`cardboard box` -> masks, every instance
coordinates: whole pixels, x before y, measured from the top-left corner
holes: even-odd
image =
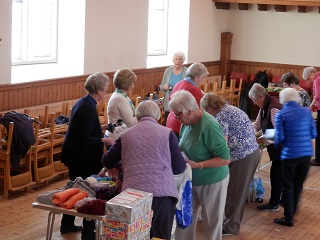
[[[106,203],[106,209],[105,213],[106,215],[106,219],[130,224],[142,218],[151,211],[152,200],[154,194],[146,192],[132,189],[129,188],[122,192],[118,195],[113,198]]]
[[[106,240],[112,239],[117,240],[141,240],[150,239],[150,230],[152,221],[153,211],[149,211],[145,216],[130,224],[117,221],[110,220],[104,217],[102,221],[102,226],[101,239]]]

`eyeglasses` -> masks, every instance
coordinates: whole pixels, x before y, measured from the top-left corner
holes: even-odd
[[[177,114],[173,112],[174,117],[178,119],[179,119],[179,116],[183,113],[181,112],[180,112]]]

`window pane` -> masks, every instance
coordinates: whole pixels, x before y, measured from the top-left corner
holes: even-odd
[[[57,43],[57,14],[58,0],[24,0],[21,2],[13,1],[13,19],[12,52],[12,59],[13,63],[23,63],[52,62],[56,61]]]
[[[148,55],[151,55],[166,54],[167,49],[167,30],[168,4],[167,0],[149,0],[149,9],[148,32]]]

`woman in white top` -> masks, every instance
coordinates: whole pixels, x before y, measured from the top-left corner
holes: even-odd
[[[129,92],[133,90],[137,77],[129,68],[123,68],[116,71],[113,79],[113,83],[116,88],[115,92],[111,96],[108,103],[107,110],[108,124],[115,126],[119,125],[119,121],[122,119],[123,123],[117,130],[117,126],[114,132],[107,131],[106,134],[109,137],[116,138],[120,136],[121,132],[125,130],[127,127],[131,127],[137,124],[137,119],[135,116],[135,111],[134,106],[132,102],[128,96]]]

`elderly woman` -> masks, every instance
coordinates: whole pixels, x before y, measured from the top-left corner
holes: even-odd
[[[299,92],[294,89],[290,88],[280,91],[280,101],[283,105],[283,108],[276,114],[275,121],[275,135],[274,142],[275,146],[282,146],[281,158],[283,177],[283,191],[284,213],[284,217],[274,219],[274,222],[281,225],[292,227],[293,225],[293,217],[297,209],[300,194],[303,188],[303,184],[306,178],[308,172],[310,159],[313,154],[312,140],[317,136],[317,134],[313,118],[310,110],[303,107],[299,106],[300,99]]]
[[[95,73],[88,77],[85,83],[85,88],[88,94],[76,102],[72,109],[69,125],[62,148],[62,153],[61,160],[69,169],[70,180],[74,181],[79,176],[85,179],[93,174],[97,174],[102,169],[101,158],[103,154],[104,147],[103,143],[107,144],[111,144],[112,140],[103,137],[102,128],[100,124],[98,114],[96,110],[96,104],[105,97],[109,84],[109,78],[105,75],[101,73]],[[75,216],[63,215],[61,225],[60,232],[63,234],[82,230],[82,234],[81,239],[95,239],[95,235],[94,231],[95,227],[95,222],[83,219],[83,229],[79,226],[74,225]]]
[[[191,65],[190,65],[187,70],[187,77],[181,81],[176,84],[172,90],[172,91],[171,95],[180,90],[186,90],[190,92],[195,98],[198,105],[199,106],[201,98],[202,98],[204,94],[198,86],[208,74],[207,68],[201,63],[195,63]],[[181,123],[174,115],[171,111],[167,119],[166,126],[170,128],[175,132],[178,137],[179,135]]]
[[[135,111],[134,106],[132,102],[128,96],[129,92],[133,90],[135,83],[137,79],[136,75],[128,68],[123,68],[116,71],[113,79],[113,83],[116,88],[115,92],[111,96],[108,103],[107,110],[108,123],[114,125],[112,126],[117,126],[118,121],[122,120],[124,124],[122,129],[124,130],[128,127],[132,127],[137,123],[137,119],[135,116]],[[111,131],[107,132],[106,131],[106,135],[115,139],[121,134],[111,134]]]
[[[260,159],[260,153],[259,149],[251,122],[247,114],[237,107],[229,105],[219,95],[212,93],[206,93],[200,103],[202,109],[214,116],[220,124],[230,149],[230,159],[231,163],[229,164],[230,178],[228,188],[225,210],[225,219],[223,223],[223,234],[239,235],[242,218],[247,195],[249,190],[249,186],[256,170]]]
[[[162,81],[160,85],[160,91],[164,91],[165,93],[164,104],[165,118],[165,122],[169,114],[170,110],[168,106],[169,100],[169,96],[174,86],[180,81],[186,77],[187,73],[187,67],[183,66],[183,64],[186,58],[183,52],[179,51],[175,53],[174,53],[172,57],[173,65],[165,69],[165,70]]]
[[[228,165],[230,161],[230,153],[220,125],[214,117],[199,108],[198,104],[194,96],[188,91],[182,90],[173,94],[169,103],[171,111],[177,119],[182,122],[179,145],[182,152],[184,151],[189,160],[187,160],[192,169],[193,203],[193,217],[192,224],[186,229],[176,229],[176,240],[196,239],[196,229],[198,216],[201,209],[201,214],[203,221],[205,240],[213,239],[217,240],[222,239],[222,231],[223,217],[229,179],[229,172]]]
[[[309,107],[310,105],[310,99],[309,95],[299,84],[299,80],[295,74],[291,72],[289,72],[282,75],[281,79],[283,86],[283,88],[287,88],[288,87],[296,89],[298,91],[301,98],[301,102],[300,104],[305,107]]]
[[[317,70],[313,67],[307,67],[303,69],[302,77],[304,80],[313,81],[315,76],[317,72]]]
[[[103,157],[102,162],[105,167],[110,170],[110,175],[114,174],[112,170],[120,160],[122,160],[123,170],[123,176],[122,191],[128,188],[132,188],[153,193],[152,211],[154,211],[151,230],[151,237],[155,237],[163,239],[171,239],[171,231],[174,217],[175,207],[178,195],[175,183],[174,176],[183,172],[186,168],[186,164],[178,145],[178,140],[172,130],[158,124],[157,122],[160,118],[160,109],[157,104],[150,100],[141,102],[136,109],[136,116],[139,121],[138,124],[128,129],[117,139],[115,143]]]
[[[266,90],[260,83],[255,83],[249,92],[249,97],[253,102],[256,105],[260,108],[258,115],[256,119],[252,124],[256,131],[261,131],[265,134],[266,129],[273,129],[275,125],[274,126],[274,121],[276,113],[281,110],[282,106],[279,102],[278,98],[268,95]],[[279,206],[282,190],[282,179],[281,164],[280,159],[281,149],[276,149],[272,143],[267,146],[268,156],[272,162],[270,172],[271,192],[271,196],[268,204],[264,205],[257,206],[257,209],[263,211],[279,211]]]
[[[307,79],[313,81],[313,100],[310,106],[310,109],[315,112],[317,112],[317,115],[320,116],[320,72],[317,72],[315,68],[313,67],[308,67],[304,69],[303,74],[309,78]],[[315,158],[310,161],[311,166],[320,166],[320,117],[318,117],[317,120],[316,124],[317,130],[317,137],[315,143]]]

